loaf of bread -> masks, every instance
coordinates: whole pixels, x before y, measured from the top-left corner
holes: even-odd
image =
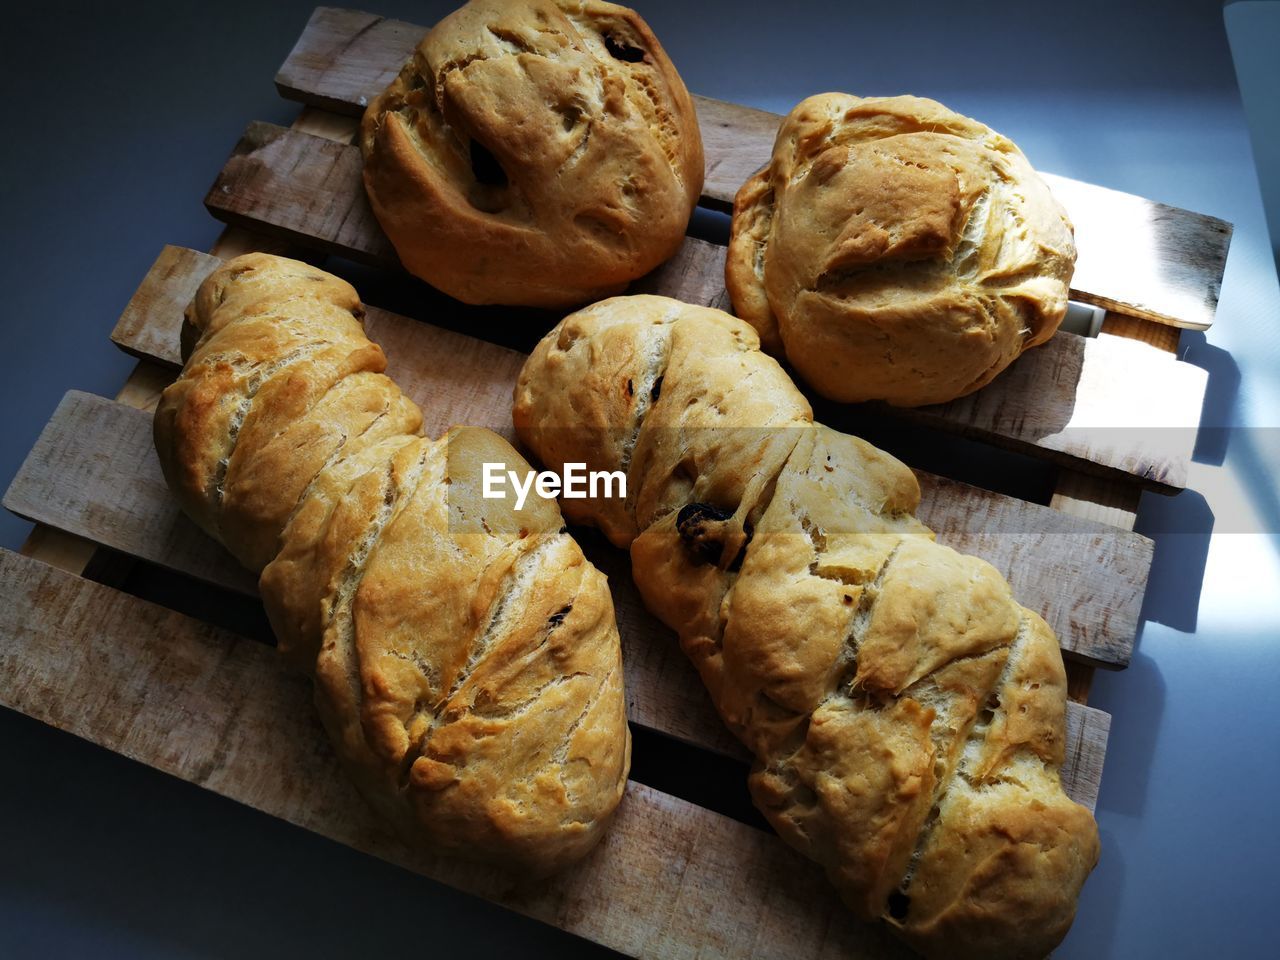
[[[944,402],[984,387],[1025,350],[1049,340],[1064,319],[1075,256],[1072,225],[1017,146],[990,129],[931,100],[907,96],[863,99],[837,93],[807,98],[794,108],[779,129],[770,163],[741,187],[735,200],[726,279],[735,313],[755,326],[767,351],[783,356],[820,395],[843,402],[882,400],[905,407]]]
[[[464,302],[553,307],[575,306],[617,292],[673,255],[680,245],[703,181],[703,150],[692,102],[674,66],[645,22],[632,10],[599,0],[472,0],[432,28],[390,87],[367,107],[361,130],[365,184],[374,212],[407,270]]]
[[[385,355],[362,331],[363,308],[349,283],[306,264],[264,254],[251,254],[228,261],[202,283],[186,315],[195,335],[181,376],[165,390],[155,417],[155,443],[165,477],[186,513],[260,578],[260,591],[284,656],[314,677],[317,706],[339,756],[371,803],[409,838],[441,850],[542,874],[583,855],[598,841],[625,788],[630,747],[622,685],[620,647],[608,584],[564,531],[555,502],[534,498],[518,513],[508,501],[482,499],[480,463],[491,462],[525,473],[530,468],[504,439],[485,429],[455,428],[439,441],[421,437],[421,413],[385,374]]]
[[[787,842],[821,864],[857,916],[884,920],[919,951],[930,957],[1041,957],[1061,941],[1074,917],[1079,890],[1100,853],[1095,822],[1061,787],[1067,682],[1055,636],[1038,615],[1018,605],[1004,579],[988,563],[945,547],[913,516],[920,490],[910,469],[871,445],[812,422],[810,407],[776,361],[761,352],[753,328],[727,314],[654,296],[609,299],[569,316],[541,341],[524,367],[515,390],[514,418],[520,440],[549,467],[572,461],[628,474],[626,501],[565,501],[570,518],[599,525],[616,545],[630,547],[633,575],[646,603],[680,638],[725,722],[757,758],[749,783],[755,803]]]

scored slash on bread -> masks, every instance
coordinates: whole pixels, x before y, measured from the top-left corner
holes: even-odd
[[[517,516],[509,500],[482,499],[479,465],[488,461],[523,474],[531,468],[503,438],[483,428],[455,428],[438,441],[421,436],[422,413],[387,376],[384,352],[364,335],[360,300],[348,283],[306,264],[265,254],[249,254],[227,262],[203,281],[188,311],[190,351],[179,379],[164,391],[154,420],[156,449],[167,481],[187,513],[254,573],[283,656],[315,679],[317,708],[340,758],[370,802],[407,836],[437,850],[493,861],[538,875],[583,856],[599,840],[625,789],[630,747],[623,694],[620,644],[608,585],[565,531],[555,502],[535,498]]]

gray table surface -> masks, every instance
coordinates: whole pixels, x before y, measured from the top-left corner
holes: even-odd
[[[1174,498],[1144,497],[1138,528],[1158,541],[1136,657],[1124,673],[1098,675],[1091,702],[1114,716],[1098,813],[1104,852],[1060,957],[1274,956],[1280,932],[1273,868],[1280,856],[1274,805],[1280,782],[1275,678],[1280,671],[1280,504],[1272,477],[1280,464],[1280,298],[1250,141],[1219,2],[1026,4],[680,3],[636,0],[695,92],[785,112],[798,98],[824,90],[931,95],[1013,137],[1041,168],[1221,217],[1236,225],[1215,328],[1183,337],[1183,357],[1210,372],[1205,425],[1188,491]],[[6,484],[64,391],[73,387],[112,396],[132,366],[106,339],[116,317],[163,242],[207,248],[220,231],[199,203],[220,163],[248,119],[289,123],[297,108],[278,99],[270,81],[313,4],[228,1],[216,5],[40,3],[5,13],[3,80],[11,134],[0,159],[3,216],[0,483]],[[465,946],[473,953],[601,954],[595,947],[423,880],[0,710],[0,956],[274,956],[428,952]],[[378,0],[376,11],[427,24],[446,11],[448,3]],[[1243,10],[1228,11],[1238,52],[1260,47]],[[0,544],[16,549],[27,525],[0,516]],[[1249,106],[1266,114],[1274,91],[1253,92]]]

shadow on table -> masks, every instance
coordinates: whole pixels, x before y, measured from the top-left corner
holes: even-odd
[[[1098,809],[1135,817],[1144,813],[1149,783],[1149,769],[1161,726],[1166,699],[1166,684],[1157,664],[1151,657],[1136,651],[1129,667],[1121,672],[1099,671],[1095,676],[1089,704],[1111,713],[1117,704],[1124,704],[1124,724],[1111,726]],[[1123,767],[1125,776],[1108,777],[1105,769]]]
[[[526,955],[589,959],[618,954],[320,837],[8,711],[0,711],[0,731],[11,763],[0,775],[0,813],[6,823],[23,824],[0,844],[0,925],[3,956],[95,956],[102,943],[123,944],[133,957],[197,957],[367,956],[374,944],[379,955],[410,956],[423,953],[424,936],[435,953],[501,956],[518,942]]]
[[[1101,849],[1099,866],[1090,876],[1082,892],[1076,922],[1061,948],[1054,953],[1054,957],[1107,957],[1116,937],[1116,930],[1123,900],[1126,871],[1120,847],[1111,831],[1103,829],[1100,833]]]

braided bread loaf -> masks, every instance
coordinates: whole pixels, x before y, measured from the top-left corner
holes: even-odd
[[[923,954],[950,957],[1042,957],[1065,935],[1099,848],[1094,819],[1062,791],[1066,685],[1056,638],[1038,615],[1019,606],[1002,577],[987,563],[938,544],[914,515],[920,489],[908,468],[870,444],[813,423],[809,406],[776,362],[761,352],[752,327],[721,312],[649,296],[614,298],[570,315],[541,342],[520,373],[513,415],[520,439],[550,467],[581,460],[590,468],[627,471],[626,502],[565,501],[571,519],[598,524],[616,545],[630,546],[634,577],[649,608],[677,632],[726,723],[758,758],[749,783],[755,802],[787,842],[822,864],[850,907],[862,918],[884,918]]]
[[[395,80],[368,106],[361,128],[364,180],[372,208],[407,270],[463,302],[573,307],[616,292],[672,256],[679,248],[703,182],[703,149],[692,101],[673,64],[644,20],[633,10],[600,0],[471,0],[429,31]]]
[[[384,354],[362,331],[363,308],[349,283],[305,264],[260,253],[226,262],[203,282],[186,315],[197,337],[179,379],[165,390],[155,417],[155,442],[165,477],[187,514],[254,572],[283,655],[314,676],[317,707],[340,757],[370,801],[409,836],[441,849],[544,873],[582,855],[598,840],[625,787],[630,745],[622,689],[620,646],[607,583],[564,531],[555,503],[535,498],[517,515],[508,502],[481,499],[480,464],[490,462],[524,473],[530,468],[505,440],[484,429],[455,428],[435,442],[420,436],[421,413],[384,374]]]

